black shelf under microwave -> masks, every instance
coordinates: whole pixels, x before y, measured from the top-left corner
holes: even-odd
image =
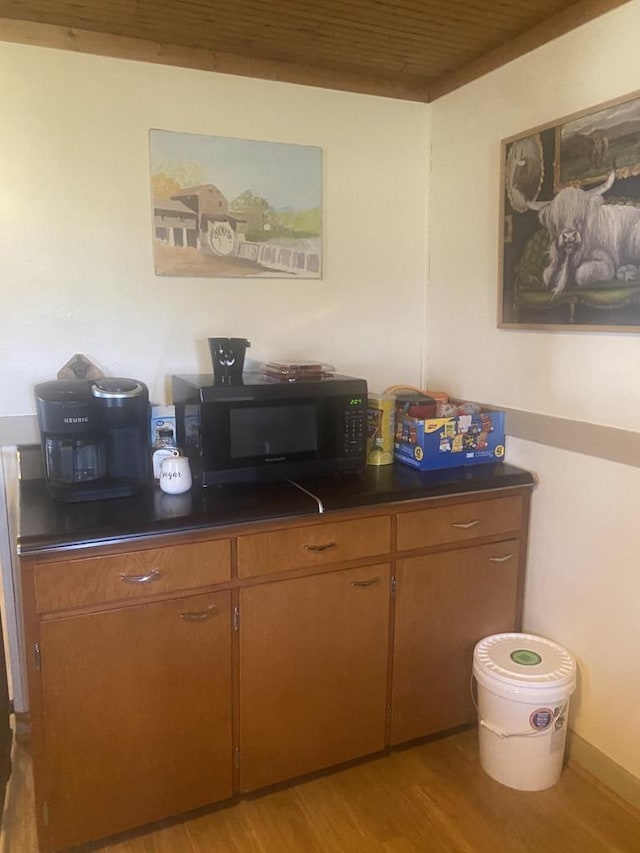
[[[211,375],[172,376],[172,387],[178,443],[189,456],[194,477],[205,486],[235,482],[254,482],[281,479],[293,479],[324,474],[361,471],[366,463],[367,380],[341,375],[335,375],[319,379],[288,382],[257,374],[244,374],[242,385],[216,385]]]

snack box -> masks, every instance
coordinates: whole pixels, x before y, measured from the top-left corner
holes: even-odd
[[[396,410],[396,421],[394,451],[394,459],[422,471],[497,462],[504,460],[505,446],[505,413],[501,411],[482,411],[478,413],[436,418],[420,419],[407,416]]]

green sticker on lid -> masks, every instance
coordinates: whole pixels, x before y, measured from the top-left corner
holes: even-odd
[[[518,664],[526,666],[534,666],[540,664],[542,661],[542,657],[537,653],[531,650],[522,649],[512,651],[510,655],[511,660]]]

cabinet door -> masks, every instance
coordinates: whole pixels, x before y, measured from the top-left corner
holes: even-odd
[[[495,544],[398,560],[392,688],[391,743],[397,744],[473,721],[476,715],[470,692],[473,651],[476,642],[491,634],[515,630],[519,565],[518,540],[512,540]]]
[[[390,572],[388,564],[360,568],[265,584],[240,590],[240,717],[241,787],[246,792],[383,749],[385,744]]]
[[[50,849],[64,848],[232,796],[230,592],[221,592],[48,621],[41,625],[41,654],[47,776],[45,797],[48,807]]]

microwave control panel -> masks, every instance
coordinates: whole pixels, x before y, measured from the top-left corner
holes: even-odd
[[[358,456],[363,454],[366,449],[366,397],[359,396],[346,398],[344,412],[344,451],[346,456]]]

